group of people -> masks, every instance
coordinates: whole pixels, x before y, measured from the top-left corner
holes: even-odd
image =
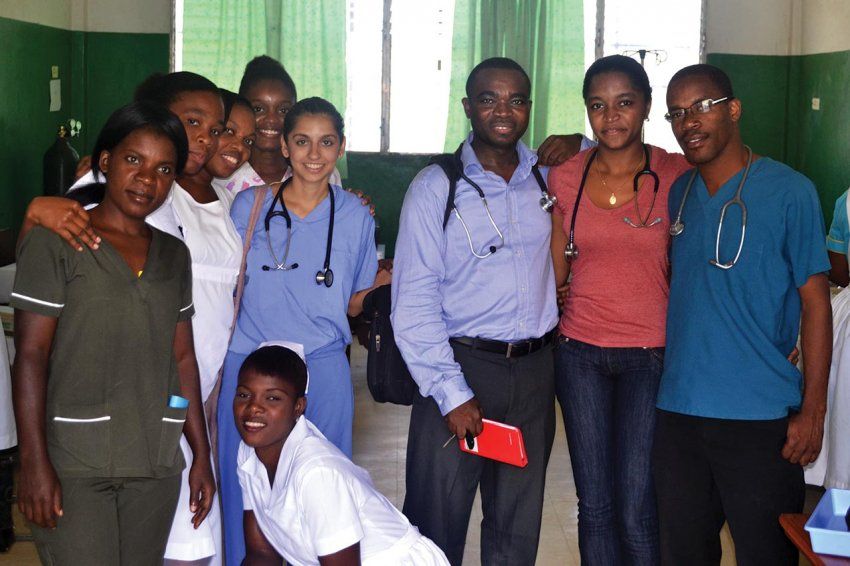
[[[556,397],[562,408],[579,502],[579,547],[585,564],[718,564],[719,528],[728,519],[740,564],[793,564],[796,555],[779,528],[778,514],[802,508],[804,466],[820,451],[831,341],[825,234],[815,189],[804,176],[744,146],[737,126],[743,109],[723,71],[705,64],[686,67],[670,81],[666,113],[684,156],[642,143],[642,126],[652,102],[650,83],[638,62],[618,55],[597,60],[586,73],[582,94],[596,142],[574,136],[552,136],[535,153],[522,143],[532,105],[529,76],[510,58],[489,58],[470,71],[463,103],[472,131],[454,155],[461,177],[451,181],[437,164],[424,168],[406,191],[392,272],[377,267],[373,219],[360,197],[342,189],[334,163],[345,152],[344,120],[330,103],[318,97],[297,101],[295,84],[279,63],[264,55],[248,63],[237,95],[189,71],[152,76],[138,87],[133,101],[111,115],[95,143],[90,171],[65,198],[38,198],[31,203],[21,234],[14,290],[16,357],[12,379],[22,468],[18,497],[44,564],[280,564],[461,564],[474,493],[482,495],[481,557],[484,564],[534,564],[539,540],[546,468],[554,439]],[[351,463],[353,392],[345,348],[352,340],[347,317],[361,313],[366,293],[391,281],[395,338],[420,392],[411,412],[404,507],[401,513],[374,488],[366,472]],[[445,438],[480,434],[484,417],[516,426],[523,434],[529,464],[523,469],[466,454]],[[805,377],[788,361],[801,328]]]
[[[395,337],[422,395],[413,404],[408,443],[404,515],[443,549],[452,564],[461,564],[473,497],[480,486],[482,504],[481,555],[484,564],[531,564],[535,561],[541,522],[545,474],[554,434],[554,396],[561,405],[578,499],[579,550],[584,564],[719,564],[721,549],[718,531],[728,520],[739,564],[797,564],[797,551],[779,527],[779,514],[803,510],[803,467],[816,458],[821,447],[832,334],[824,227],[815,187],[805,177],[770,158],[754,155],[740,137],[741,103],[723,71],[707,64],[682,68],[669,82],[666,116],[684,154],[672,154],[642,142],[643,124],[648,118],[653,94],[645,70],[630,57],[610,56],[597,60],[586,72],[582,94],[596,143],[547,171],[536,167],[542,160],[571,153],[566,138],[548,138],[535,155],[520,140],[529,122],[530,78],[513,60],[484,60],[470,74],[463,103],[473,131],[455,154],[461,171],[447,224],[442,220],[451,185],[437,167],[425,168],[410,185],[402,209],[393,276],[393,324]],[[478,435],[484,416],[522,429],[529,465],[521,470],[442,448],[444,436]],[[798,334],[801,338],[805,379],[793,364]],[[537,176],[548,178],[543,196]],[[563,308],[558,315],[556,288]]]

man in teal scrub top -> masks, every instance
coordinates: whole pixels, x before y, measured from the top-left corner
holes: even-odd
[[[693,177],[687,172],[672,187],[669,201],[670,218],[680,220],[682,230],[672,238],[670,294],[665,362],[658,400],[659,411],[654,451],[654,470],[658,500],[663,564],[717,565],[720,561],[719,529],[728,520],[739,564],[797,565],[798,554],[779,527],[779,514],[802,511],[804,496],[803,466],[816,458],[821,446],[832,338],[831,316],[827,276],[829,268],[822,215],[814,185],[801,174],[769,158],[751,154],[738,132],[743,104],[734,97],[730,80],[721,70],[708,65],[695,65],[681,70],[670,80],[667,97],[668,119],[688,161],[697,166]],[[801,331],[805,379],[785,357],[795,344]],[[737,193],[745,205],[734,204]]]

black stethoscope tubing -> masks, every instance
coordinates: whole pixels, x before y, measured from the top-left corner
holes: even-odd
[[[570,260],[578,257],[579,250],[575,243],[575,231],[577,215],[591,165],[597,156],[598,150],[594,150],[589,157],[584,169],[576,200],[573,208],[567,245],[564,252],[566,259]],[[652,213],[652,205],[645,220],[640,217],[637,201],[639,194],[639,184],[643,175],[649,175],[653,180],[653,199],[652,204],[654,205],[659,189],[659,179],[656,173],[651,169],[650,162],[650,152],[648,144],[643,144],[645,157],[644,166],[640,171],[635,174],[633,181],[633,186],[636,211],[638,212],[638,221],[641,223],[636,225],[629,223],[635,227],[642,227],[654,225],[656,222],[647,224]]]
[[[277,267],[271,267],[267,265],[262,266],[263,271],[278,270],[292,270],[298,267],[297,262],[289,266],[285,266],[291,239],[292,220],[283,200],[283,192],[286,186],[292,181],[292,176],[282,183],[274,196],[265,216],[264,225],[267,235],[270,252]],[[316,273],[316,285],[324,285],[329,288],[333,285],[334,275],[330,267],[335,217],[335,198],[333,187],[328,183],[330,203],[330,212],[325,254],[323,269]],[[286,248],[283,263],[278,265],[271,246],[271,240],[269,235],[271,218],[282,215],[285,220],[288,234]],[[276,203],[280,203],[281,211],[274,210]]]

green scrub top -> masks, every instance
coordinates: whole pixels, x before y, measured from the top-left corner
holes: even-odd
[[[179,473],[185,465],[179,444],[187,409],[168,407],[170,395],[182,395],[173,349],[176,324],[193,316],[190,254],[183,242],[154,228],[145,268],[140,277],[133,273],[121,255],[105,239],[98,250],[75,251],[58,236],[38,226],[28,233],[19,247],[16,277],[10,304],[15,308],[58,319],[49,362],[46,408],[46,432],[49,456],[60,477],[165,477]]]

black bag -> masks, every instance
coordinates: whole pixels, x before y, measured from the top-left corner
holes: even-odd
[[[367,385],[374,400],[381,403],[387,402],[402,405],[411,405],[418,389],[396,345],[390,319],[391,305],[391,285],[384,285],[369,292],[364,298],[363,315],[370,324],[367,365]]]

